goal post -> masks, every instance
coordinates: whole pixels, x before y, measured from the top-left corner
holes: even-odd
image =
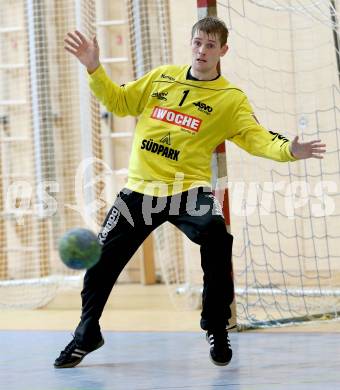
[[[224,142],[216,148],[213,154],[212,163],[213,193],[221,204],[225,220],[227,231],[231,234],[230,223],[230,217],[229,202],[228,189],[226,184],[228,179],[227,170],[226,147]],[[217,16],[217,0],[197,0],[197,6],[198,20],[208,16]],[[229,327],[233,327],[237,324],[235,296],[231,306],[232,317],[229,321]],[[221,72],[221,66],[219,62],[218,67],[218,71]]]

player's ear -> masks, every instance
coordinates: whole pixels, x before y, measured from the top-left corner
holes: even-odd
[[[220,57],[223,57],[227,52],[229,48],[227,44],[226,44],[222,46],[221,49],[220,53]]]

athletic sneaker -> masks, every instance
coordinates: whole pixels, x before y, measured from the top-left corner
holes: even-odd
[[[75,366],[79,364],[87,354],[96,350],[103,346],[104,342],[103,338],[96,344],[91,348],[86,347],[86,348],[80,346],[76,344],[75,337],[68,345],[67,345],[63,351],[61,351],[60,356],[55,360],[54,367],[57,368],[70,368]]]
[[[206,334],[206,338],[211,347],[210,350],[210,357],[212,361],[215,365],[221,366],[225,366],[229,364],[232,358],[232,351],[228,334],[227,330],[222,330],[224,331],[212,332],[208,331]]]

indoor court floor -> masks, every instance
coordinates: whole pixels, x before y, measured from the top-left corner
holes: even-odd
[[[226,367],[217,367],[210,362],[208,355],[209,347],[205,340],[203,332],[104,332],[105,346],[89,355],[76,368],[66,369],[54,369],[53,362],[58,353],[70,340],[70,332],[60,331],[21,331],[1,330],[0,334],[1,344],[0,388],[6,390],[171,390],[179,389],[190,390],[228,389],[243,390],[333,390],[340,389],[340,333],[308,333],[272,332],[268,333],[258,332],[231,333],[231,338],[234,354],[232,362]]]

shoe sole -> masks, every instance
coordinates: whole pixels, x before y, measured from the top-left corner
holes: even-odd
[[[210,359],[213,364],[217,366],[225,366],[230,365],[228,364],[232,361],[231,360],[225,363],[218,362],[213,359],[210,353],[209,355]]]
[[[54,367],[58,369],[61,368],[72,368],[78,365],[85,357],[87,355],[92,352],[93,352],[98,349],[104,345],[104,339],[102,339],[96,346],[94,349],[88,352],[82,356],[82,357],[75,361],[74,362],[61,365],[58,365],[54,364]]]

